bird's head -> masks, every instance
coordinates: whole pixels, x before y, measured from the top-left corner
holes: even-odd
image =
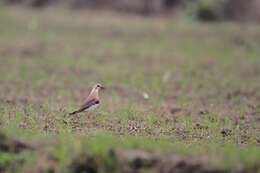
[[[97,91],[105,89],[105,87],[98,83],[94,85],[93,89]]]

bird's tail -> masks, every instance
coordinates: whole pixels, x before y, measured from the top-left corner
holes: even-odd
[[[74,115],[78,113],[79,113],[78,109],[77,111],[75,111],[71,113],[68,114],[70,115]]]

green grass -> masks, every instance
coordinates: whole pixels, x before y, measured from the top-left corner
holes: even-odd
[[[260,162],[259,138],[260,134],[260,123],[259,118],[260,104],[260,57],[260,34],[258,25],[247,25],[227,23],[211,24],[197,23],[184,19],[143,18],[135,16],[127,16],[110,13],[84,12],[73,12],[60,9],[49,9],[38,11],[1,7],[0,15],[0,128],[10,136],[34,143],[44,143],[47,147],[46,152],[51,153],[57,158],[61,167],[65,170],[74,157],[85,151],[110,162],[109,150],[114,148],[154,150],[167,153],[171,152],[183,155],[207,155],[211,164],[231,169],[240,165],[247,167],[253,167]],[[102,105],[99,110],[89,115],[82,115],[76,123],[63,116],[68,112],[73,111],[89,92],[91,86],[96,82],[100,82],[106,86],[107,90],[101,93]],[[14,159],[12,154],[4,153],[0,158],[0,165],[8,165],[9,161]],[[181,108],[179,112],[173,113],[172,108]],[[144,93],[148,94],[149,98],[144,99]]]

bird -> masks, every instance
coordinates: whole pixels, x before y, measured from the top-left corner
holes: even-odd
[[[82,112],[89,112],[95,109],[100,105],[99,92],[101,90],[105,89],[105,87],[98,83],[94,85],[90,93],[78,110],[75,111],[71,113],[68,114],[71,115],[75,115]]]

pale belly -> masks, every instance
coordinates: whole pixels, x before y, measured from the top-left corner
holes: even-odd
[[[89,108],[84,110],[84,112],[87,112],[95,110],[99,105],[100,104],[95,104],[97,105],[94,105],[90,107]]]

